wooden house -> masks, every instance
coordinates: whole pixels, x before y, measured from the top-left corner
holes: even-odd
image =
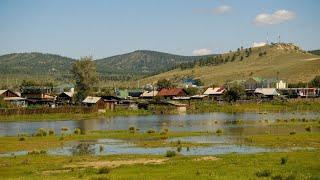
[[[213,100],[218,100],[218,101],[222,100],[222,96],[225,92],[227,90],[223,87],[218,87],[214,88],[208,88],[203,94],[208,96]]]
[[[187,95],[186,91],[182,88],[174,88],[166,89],[168,88],[164,88],[160,90],[156,96],[160,97],[169,98],[171,99],[175,97],[183,97]]]

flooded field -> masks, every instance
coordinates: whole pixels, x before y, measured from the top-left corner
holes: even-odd
[[[121,116],[115,117],[97,119],[83,120],[69,120],[67,119],[63,121],[49,121],[29,122],[21,120],[17,120],[16,122],[0,122],[0,136],[13,136],[24,133],[27,134],[31,134],[40,128],[47,128],[54,129],[56,133],[60,133],[62,127],[67,127],[71,129],[78,128],[86,131],[99,130],[127,130],[131,125],[142,130],[154,129],[158,131],[165,127],[173,131],[207,131],[214,132],[218,129],[222,129],[233,134],[241,135],[243,131],[249,131],[253,133],[258,133],[262,131],[264,132],[264,125],[258,121],[264,121],[273,122],[278,119],[315,119],[320,118],[320,113],[311,112],[305,113],[270,113],[266,114],[250,113],[221,113],[217,112],[215,113],[194,114],[172,115],[161,115],[139,116],[133,116],[125,117]],[[235,125],[231,123],[238,120],[240,120],[247,123]]]

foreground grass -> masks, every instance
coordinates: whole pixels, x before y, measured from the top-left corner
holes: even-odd
[[[302,151],[300,152],[276,153],[242,154],[236,154],[220,155],[209,159],[191,156],[178,156],[170,158],[165,158],[164,156],[144,155],[128,155],[98,156],[74,156],[70,157],[58,156],[34,155],[0,158],[0,177],[4,179],[16,179],[20,178],[27,179],[76,179],[80,178],[87,179],[261,179],[286,179],[316,179],[320,178],[320,151]],[[130,164],[113,167],[105,165],[108,162],[115,162],[138,161],[139,159],[145,160],[154,159],[163,160],[163,163],[157,164]]]
[[[47,121],[68,120],[77,120],[94,119],[110,117],[117,116],[133,116],[144,115],[148,115],[153,114],[149,111],[145,110],[133,110],[121,109],[117,109],[113,111],[106,111],[106,113],[89,113],[85,114],[81,113],[63,113],[37,114],[33,114],[13,115],[7,115],[9,116],[0,115],[0,121],[9,121],[7,122],[14,121]]]
[[[25,138],[22,142],[19,137],[0,137],[0,153],[26,150],[24,151],[41,150],[45,150],[62,146],[73,141],[88,140],[107,139],[105,138],[124,140],[129,141],[136,144],[137,146],[148,147],[161,147],[170,146],[174,147],[178,145],[183,147],[196,146],[206,145],[207,144],[193,143],[181,142],[178,144],[173,142],[165,141],[169,138],[179,137],[196,136],[210,135],[210,133],[204,132],[168,132],[164,134],[157,132],[152,133],[142,132],[138,132],[132,133],[128,131],[119,130],[117,131],[95,131],[89,132],[83,135],[68,134],[62,135],[56,135],[40,137],[34,136],[22,136]]]
[[[189,114],[190,113],[216,112],[225,112],[229,113],[240,112],[255,112],[259,113],[276,112],[286,112],[299,113],[316,112],[320,112],[320,101],[305,101],[301,100],[303,101],[291,102],[292,101],[286,102],[266,102],[258,104],[256,103],[245,103],[241,104],[237,103],[231,104],[226,103],[222,104],[218,104],[214,102],[198,101],[192,102],[191,107],[187,110]]]

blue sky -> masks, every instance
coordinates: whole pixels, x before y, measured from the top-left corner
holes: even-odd
[[[255,42],[265,42],[269,33],[269,41],[276,41],[279,33],[282,41],[295,43],[305,49],[320,49],[320,10],[320,0],[248,0],[244,1],[236,0],[112,0],[0,0],[0,54],[19,52],[41,52],[58,54],[75,58],[91,55],[95,58],[105,57],[143,49],[153,50],[184,55],[197,55],[211,53],[222,53],[241,46],[248,47]]]

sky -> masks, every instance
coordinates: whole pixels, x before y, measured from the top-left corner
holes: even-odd
[[[0,55],[11,53],[28,52],[37,52],[57,54],[74,58],[79,58],[85,56],[92,56],[96,59],[131,52],[137,50],[152,50],[182,55],[201,55],[215,53],[221,53],[241,47],[249,47],[267,42],[277,42],[280,34],[280,42],[292,42],[306,50],[320,49],[320,0],[314,0],[187,0],[0,0]]]

